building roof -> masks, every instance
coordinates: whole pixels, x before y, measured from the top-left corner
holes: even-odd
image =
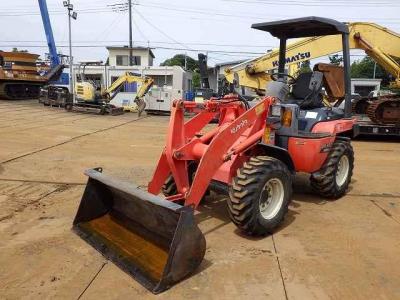
[[[155,57],[155,56],[153,52],[152,53],[152,48],[145,47],[141,47],[139,46],[130,48],[127,46],[107,46],[106,49],[109,50],[133,50],[131,51],[140,50],[148,50],[150,54],[154,59]]]
[[[219,63],[215,64],[215,67],[220,67],[228,65],[236,65],[244,62],[247,60],[234,60],[236,61],[231,61]]]

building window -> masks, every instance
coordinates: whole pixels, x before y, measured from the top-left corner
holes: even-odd
[[[141,56],[132,56],[132,65],[134,65],[141,66]]]
[[[126,82],[124,83],[120,84],[122,85],[114,92],[131,92],[136,93],[137,91],[137,82],[128,83]],[[111,78],[111,82],[113,83],[120,77],[115,76],[112,76]]]
[[[129,58],[127,55],[116,55],[116,65],[119,66],[128,66],[128,62]]]
[[[154,81],[154,85],[157,86],[161,87],[166,85],[167,86],[172,86],[173,84],[173,76],[171,75],[151,75]]]

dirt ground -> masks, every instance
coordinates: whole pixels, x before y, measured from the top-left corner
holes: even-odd
[[[400,299],[400,145],[397,141],[359,140],[353,142],[356,155],[355,171],[349,195],[337,201],[328,202],[311,194],[306,177],[300,175],[296,182],[294,199],[284,223],[274,235],[258,239],[244,238],[229,220],[223,198],[210,198],[200,209],[197,220],[208,241],[205,259],[197,273],[159,296],[154,296],[112,263],[108,261],[71,231],[71,224],[86,182],[83,169],[102,166],[105,173],[134,182],[144,187],[151,176],[164,142],[168,117],[154,116],[137,119],[136,113],[113,117],[68,113],[61,109],[44,107],[33,101],[14,102],[0,101],[0,298],[9,299],[248,299]]]

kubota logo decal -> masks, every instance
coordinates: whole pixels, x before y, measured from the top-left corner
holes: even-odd
[[[305,52],[303,53],[299,53],[296,55],[290,57],[286,57],[286,64],[299,61],[302,60],[309,59],[311,57],[311,53],[309,52]],[[277,60],[272,63],[273,65],[273,67],[278,67],[278,60]]]
[[[242,120],[239,124],[232,128],[231,129],[231,134],[235,134],[236,133],[241,129],[245,127],[248,123],[248,120]]]

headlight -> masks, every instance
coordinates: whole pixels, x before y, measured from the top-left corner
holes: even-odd
[[[283,113],[282,117],[281,118],[281,122],[282,126],[287,127],[291,127],[292,119],[292,110],[286,108]]]
[[[281,115],[281,111],[282,109],[280,105],[273,105],[271,109],[271,116],[276,117],[280,117]]]

